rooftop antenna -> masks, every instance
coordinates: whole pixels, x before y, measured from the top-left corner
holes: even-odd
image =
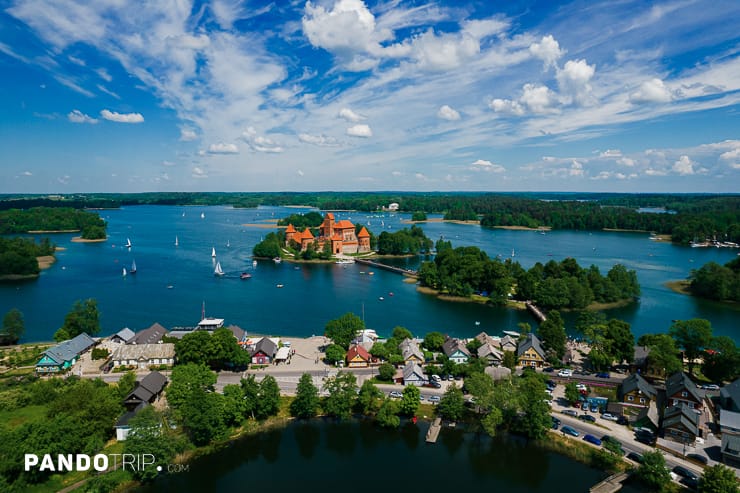
[[[202,315],[201,320],[204,320],[205,318],[205,303],[203,300],[202,305]]]

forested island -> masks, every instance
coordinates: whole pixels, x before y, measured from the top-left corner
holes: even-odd
[[[692,271],[687,282],[690,294],[700,297],[713,300],[727,302],[736,302],[740,301],[740,258],[737,258],[723,265],[711,261],[700,268]]]
[[[38,276],[40,269],[37,257],[50,256],[54,254],[55,246],[45,237],[39,244],[30,238],[4,238],[0,237],[0,280],[8,280],[28,278]]]
[[[28,209],[13,208],[0,211],[0,234],[7,234],[37,232],[51,233],[56,232],[73,232],[80,231],[83,239],[89,240],[102,239],[106,238],[106,223],[95,213],[69,207],[35,207]]]

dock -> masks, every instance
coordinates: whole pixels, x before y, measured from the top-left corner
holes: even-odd
[[[440,432],[441,426],[441,418],[437,417],[431,424],[429,429],[426,435],[426,443],[436,443]]]
[[[528,310],[537,318],[538,322],[542,323],[547,319],[545,314],[531,301],[525,301],[525,305]]]
[[[590,488],[590,493],[614,493],[618,491],[623,487],[622,483],[630,474],[626,472],[616,474],[612,475]]]
[[[364,259],[355,258],[355,262],[359,264],[365,265],[397,273],[405,276],[412,277],[417,277],[417,271],[391,266],[370,260]]]

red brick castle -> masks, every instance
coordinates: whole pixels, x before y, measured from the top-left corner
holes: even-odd
[[[370,235],[364,226],[357,235],[355,231],[355,225],[347,220],[341,220],[336,222],[333,213],[327,213],[319,228],[320,234],[315,238],[308,228],[301,232],[296,230],[292,224],[288,225],[285,232],[286,238],[286,246],[290,245],[290,241],[295,241],[300,247],[301,251],[305,251],[310,244],[314,244],[317,251],[323,249],[326,242],[330,242],[332,254],[354,253],[370,251]]]

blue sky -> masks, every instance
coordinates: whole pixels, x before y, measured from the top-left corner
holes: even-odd
[[[0,2],[0,192],[44,193],[168,191],[384,190],[740,192],[740,4],[737,0],[648,2],[623,0],[562,2],[512,1],[264,1],[109,0],[29,0]]]

